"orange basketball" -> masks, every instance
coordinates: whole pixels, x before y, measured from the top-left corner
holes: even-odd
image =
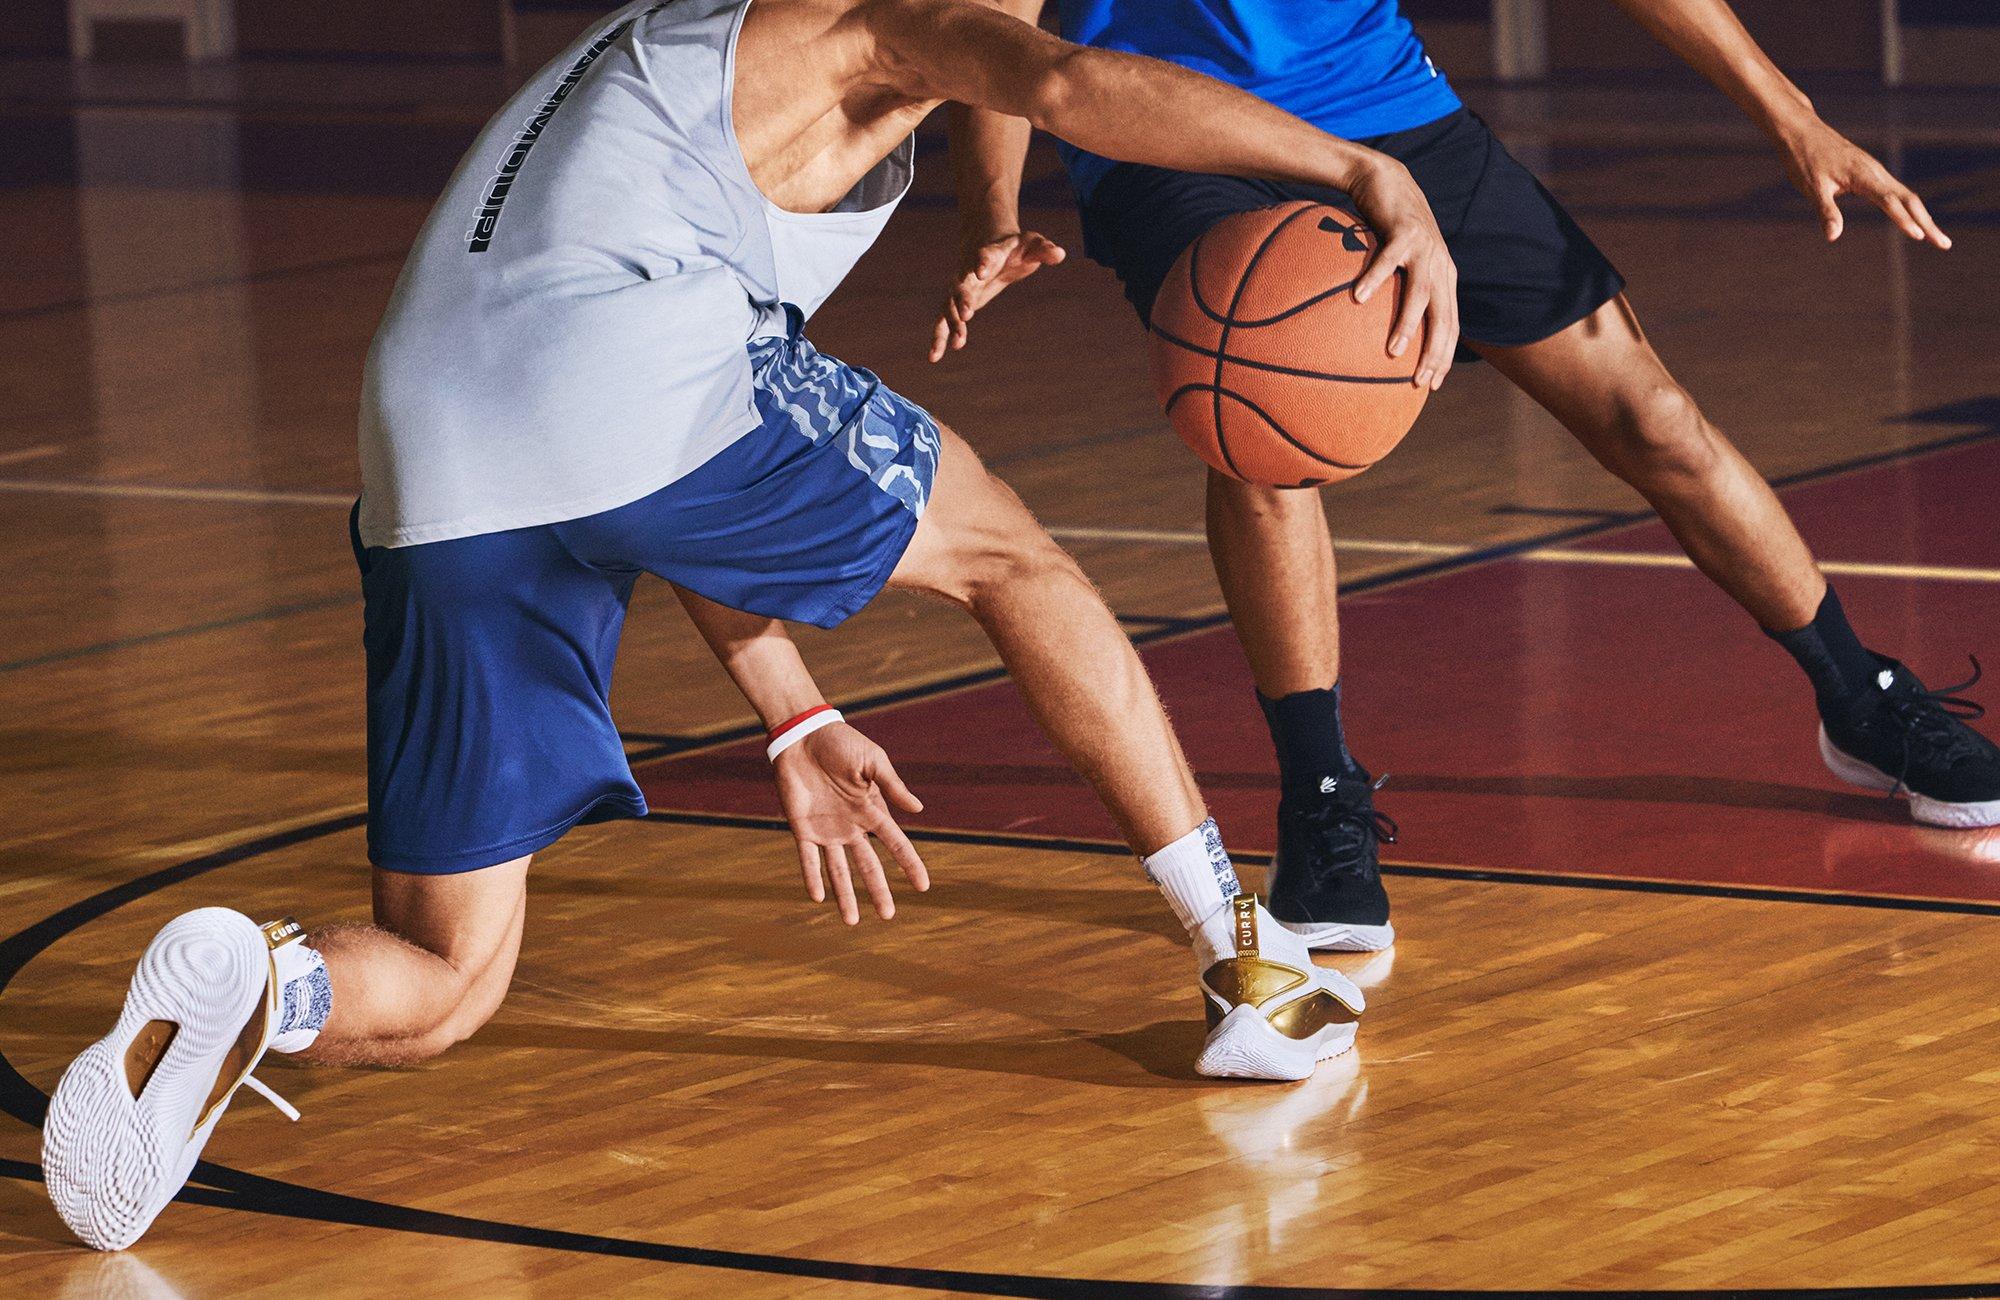
[[[1204,233],[1176,261],[1158,295],[1151,315],[1153,367],[1162,403],[1178,434],[1212,467],[1239,480],[1277,486],[1307,486],[1347,478],[1375,463],[1403,439],[1423,405],[1428,391],[1413,384],[1421,337],[1398,359],[1386,352],[1399,297],[1394,280],[1362,304],[1350,292],[1376,242],[1374,234],[1353,215],[1327,205],[1295,201],[1225,219]]]

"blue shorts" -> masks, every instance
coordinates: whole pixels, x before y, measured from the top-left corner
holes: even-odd
[[[546,847],[575,824],[646,813],[607,704],[612,668],[629,598],[640,573],[652,573],[724,605],[770,617],[832,627],[863,607],[884,585],[914,534],[934,478],[942,440],[933,419],[867,372],[822,355],[797,333],[750,344],[761,425],[687,476],[634,503],[578,520],[400,548],[355,548],[365,598],[370,860],[398,873],[454,873],[507,862]]]

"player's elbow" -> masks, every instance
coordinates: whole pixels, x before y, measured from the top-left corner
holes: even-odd
[[[1055,54],[1033,70],[1021,90],[1022,115],[1035,127],[1053,134],[1063,134],[1063,126],[1073,118],[1091,75],[1092,51],[1079,47],[1069,47]]]

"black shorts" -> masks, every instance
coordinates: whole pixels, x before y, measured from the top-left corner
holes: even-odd
[[[1493,346],[1516,346],[1545,339],[1583,318],[1621,291],[1623,278],[1547,189],[1511,155],[1476,114],[1462,108],[1439,120],[1414,129],[1358,141],[1403,161],[1427,196],[1457,267],[1462,340]],[[1085,252],[1116,272],[1142,320],[1147,320],[1157,291],[1180,253],[1219,219],[1301,198],[1353,208],[1343,192],[1325,187],[1176,171],[1124,162],[1103,176],[1082,208]]]

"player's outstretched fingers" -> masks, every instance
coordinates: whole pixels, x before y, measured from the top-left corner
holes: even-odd
[[[849,866],[845,850],[841,844],[824,845],[828,875],[837,907],[844,922],[849,925],[857,925],[860,919],[860,911],[855,895]]]
[[[1905,189],[1894,196],[1893,201],[1896,205],[1896,219],[1910,237],[1921,242],[1930,242],[1942,249],[1950,249],[1952,241],[1935,223],[1919,196]]]
[[[930,884],[926,866],[915,847],[895,821],[885,814],[870,830],[886,847],[907,881],[920,892],[929,890]]]
[[[895,912],[893,896],[883,867],[870,842],[864,837],[850,846],[858,873],[878,916],[884,920],[892,919]]]
[[[800,839],[797,844],[805,888],[809,899],[816,904],[824,902],[826,895],[821,863],[821,852],[819,846]]]
[[[1844,219],[1837,202],[1839,190],[1838,183],[1830,179],[1823,179],[1817,188],[1817,200],[1827,240],[1831,242],[1839,238],[1844,228]]]

